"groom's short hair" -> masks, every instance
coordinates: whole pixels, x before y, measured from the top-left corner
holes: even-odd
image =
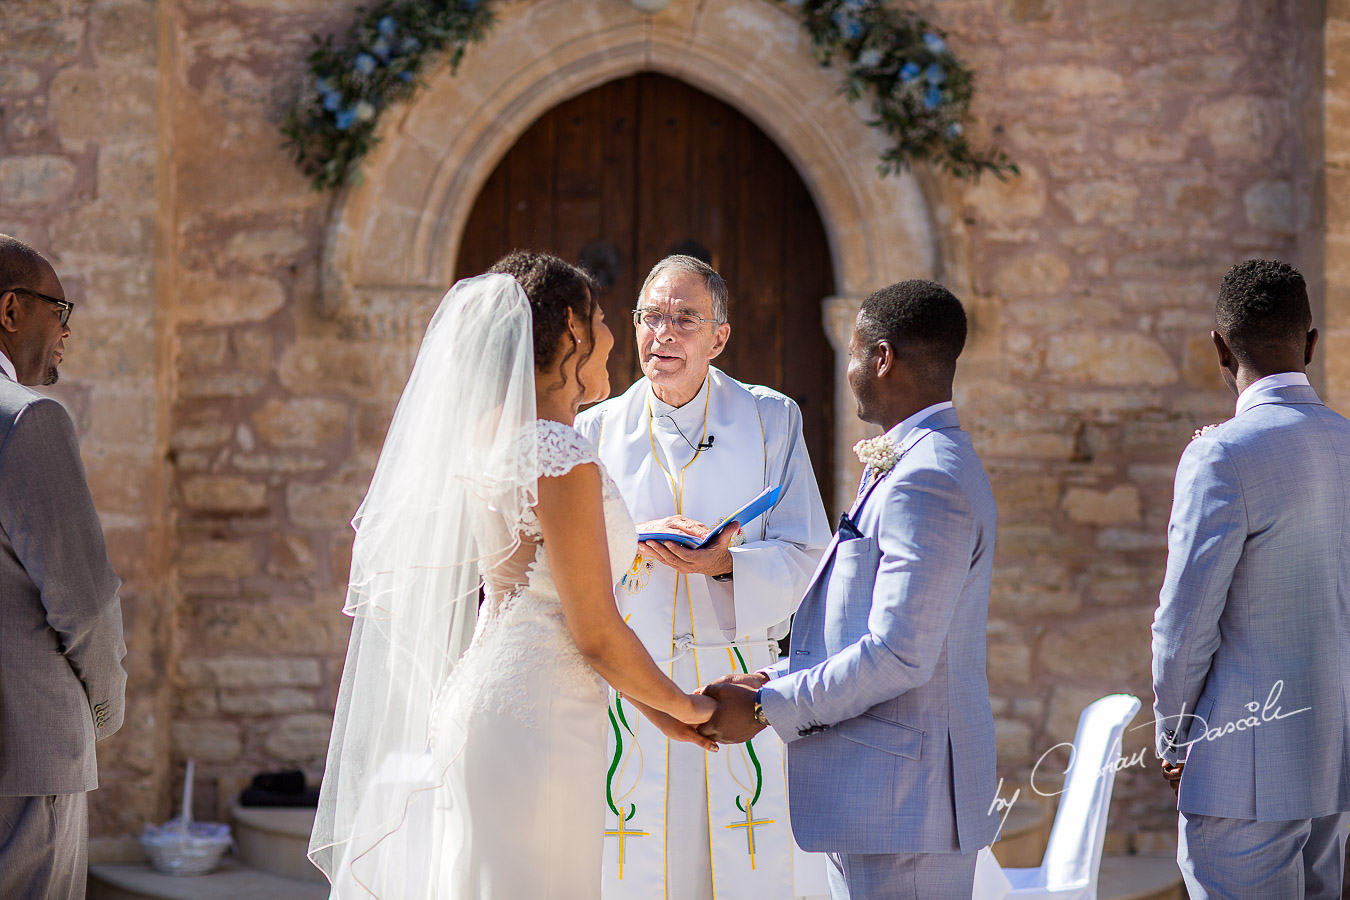
[[[1232,267],[1222,280],[1216,305],[1216,327],[1239,360],[1250,364],[1273,352],[1279,352],[1293,347],[1302,348],[1312,325],[1312,315],[1305,280],[1293,266],[1279,260],[1249,259]]]
[[[869,351],[885,340],[916,377],[930,384],[948,386],[954,377],[957,360],[964,347],[967,335],[967,318],[960,301],[944,286],[932,281],[915,279],[900,282],[878,290],[863,301],[857,321],[858,335]]]

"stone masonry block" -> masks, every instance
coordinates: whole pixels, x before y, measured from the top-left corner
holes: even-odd
[[[75,183],[76,171],[71,162],[64,157],[52,155],[34,155],[0,159],[0,205],[21,206],[45,206],[60,203],[68,196]]]
[[[196,275],[185,278],[179,300],[179,306],[184,322],[212,325],[225,325],[266,319],[281,309],[285,302],[285,292],[281,284],[273,279],[257,277],[227,279],[208,275]]]
[[[200,543],[186,543],[180,546],[177,556],[177,567],[180,575],[191,578],[211,577],[230,578],[239,578],[256,573],[259,564],[254,546],[250,541],[211,541]]]
[[[1103,525],[1136,522],[1141,518],[1139,490],[1133,485],[1120,485],[1108,491],[1077,487],[1070,488],[1064,496],[1063,506],[1072,521],[1092,525]]]
[[[303,713],[285,717],[276,722],[269,730],[265,742],[267,752],[280,761],[296,764],[311,762],[322,762],[326,756],[332,725],[332,716],[318,713]]]
[[[219,687],[225,689],[247,689],[289,687],[318,687],[322,681],[318,660],[304,658],[231,656],[212,658],[185,658],[180,661],[180,670],[186,683],[190,685]]]
[[[182,492],[186,505],[199,511],[219,513],[242,513],[263,511],[267,505],[267,485],[243,478],[230,476],[203,476],[188,477],[182,484]]]
[[[1119,386],[1138,384],[1161,386],[1177,381],[1178,372],[1166,349],[1153,337],[1139,333],[1077,332],[1051,335],[1048,340],[1046,363],[1047,370],[1055,379],[1073,383],[1090,383]]]
[[[1099,617],[1068,623],[1047,633],[1040,645],[1037,660],[1047,671],[1063,677],[1092,683],[1125,685],[1148,682],[1150,677],[1152,608],[1114,610]]]
[[[231,763],[239,760],[242,752],[242,739],[239,725],[227,721],[198,719],[194,720],[177,721],[172,724],[172,738],[175,755],[182,759],[191,758],[200,763]]]
[[[349,409],[347,404],[316,398],[294,398],[285,400],[271,399],[253,415],[252,420],[260,438],[269,443],[282,447],[310,447],[339,439],[347,429]]]

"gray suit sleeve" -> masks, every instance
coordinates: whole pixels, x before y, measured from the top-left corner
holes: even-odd
[[[84,686],[98,739],[116,732],[123,721],[126,674],[121,663],[126,653],[118,591],[121,583],[108,560],[103,532],[88,487],[74,428],[66,411],[54,400],[39,399],[26,406],[16,418],[0,450],[0,526],[5,529],[18,560],[39,591],[48,624],[60,638],[63,654]]]
[[[1202,692],[1214,653],[1220,644],[1219,622],[1248,531],[1246,508],[1237,471],[1223,445],[1216,439],[1198,438],[1182,454],[1175,480],[1173,505],[1168,530],[1168,562],[1152,629],[1155,730],[1159,753],[1171,763],[1183,758],[1189,731],[1197,722],[1192,716]]]
[[[970,568],[978,525],[968,499],[955,475],[935,469],[922,469],[879,488],[887,491],[877,536],[881,557],[873,589],[866,635],[817,665],[766,684],[761,700],[768,720],[785,742],[796,740],[807,726],[838,723],[928,682],[945,647],[948,630]]]

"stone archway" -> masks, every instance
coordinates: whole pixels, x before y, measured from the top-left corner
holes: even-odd
[[[847,505],[858,470],[848,449],[866,430],[855,418],[842,370],[848,327],[860,298],[879,286],[908,277],[939,277],[939,256],[928,201],[913,174],[881,179],[875,172],[882,139],[865,124],[866,110],[851,108],[838,94],[836,72],[822,68],[810,55],[808,37],[793,14],[764,0],[717,4],[677,0],[662,14],[646,17],[618,0],[522,0],[504,5],[491,39],[468,52],[456,76],[440,70],[414,102],[392,114],[382,129],[382,145],[365,166],[363,185],[344,194],[325,254],[321,305],[350,335],[414,336],[452,278],[465,223],[479,192],[500,159],[537,118],[564,100],[611,80],[647,70],[674,76],[732,105],[760,126],[790,158],[812,195],[825,226],[836,277],[835,297],[822,299],[822,322],[839,356],[834,493],[827,505]],[[404,309],[397,322],[370,310]]]

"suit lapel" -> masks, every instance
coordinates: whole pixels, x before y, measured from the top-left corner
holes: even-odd
[[[876,487],[893,473],[903,457],[926,436],[937,431],[959,428],[959,422],[955,409],[945,409],[930,416],[913,429],[902,442],[897,457],[896,464],[889,470],[873,480],[862,492],[855,501],[848,514],[851,520],[859,512]],[[804,596],[808,602],[815,591],[817,583],[831,561],[840,541],[840,533],[836,531],[811,578]]]

